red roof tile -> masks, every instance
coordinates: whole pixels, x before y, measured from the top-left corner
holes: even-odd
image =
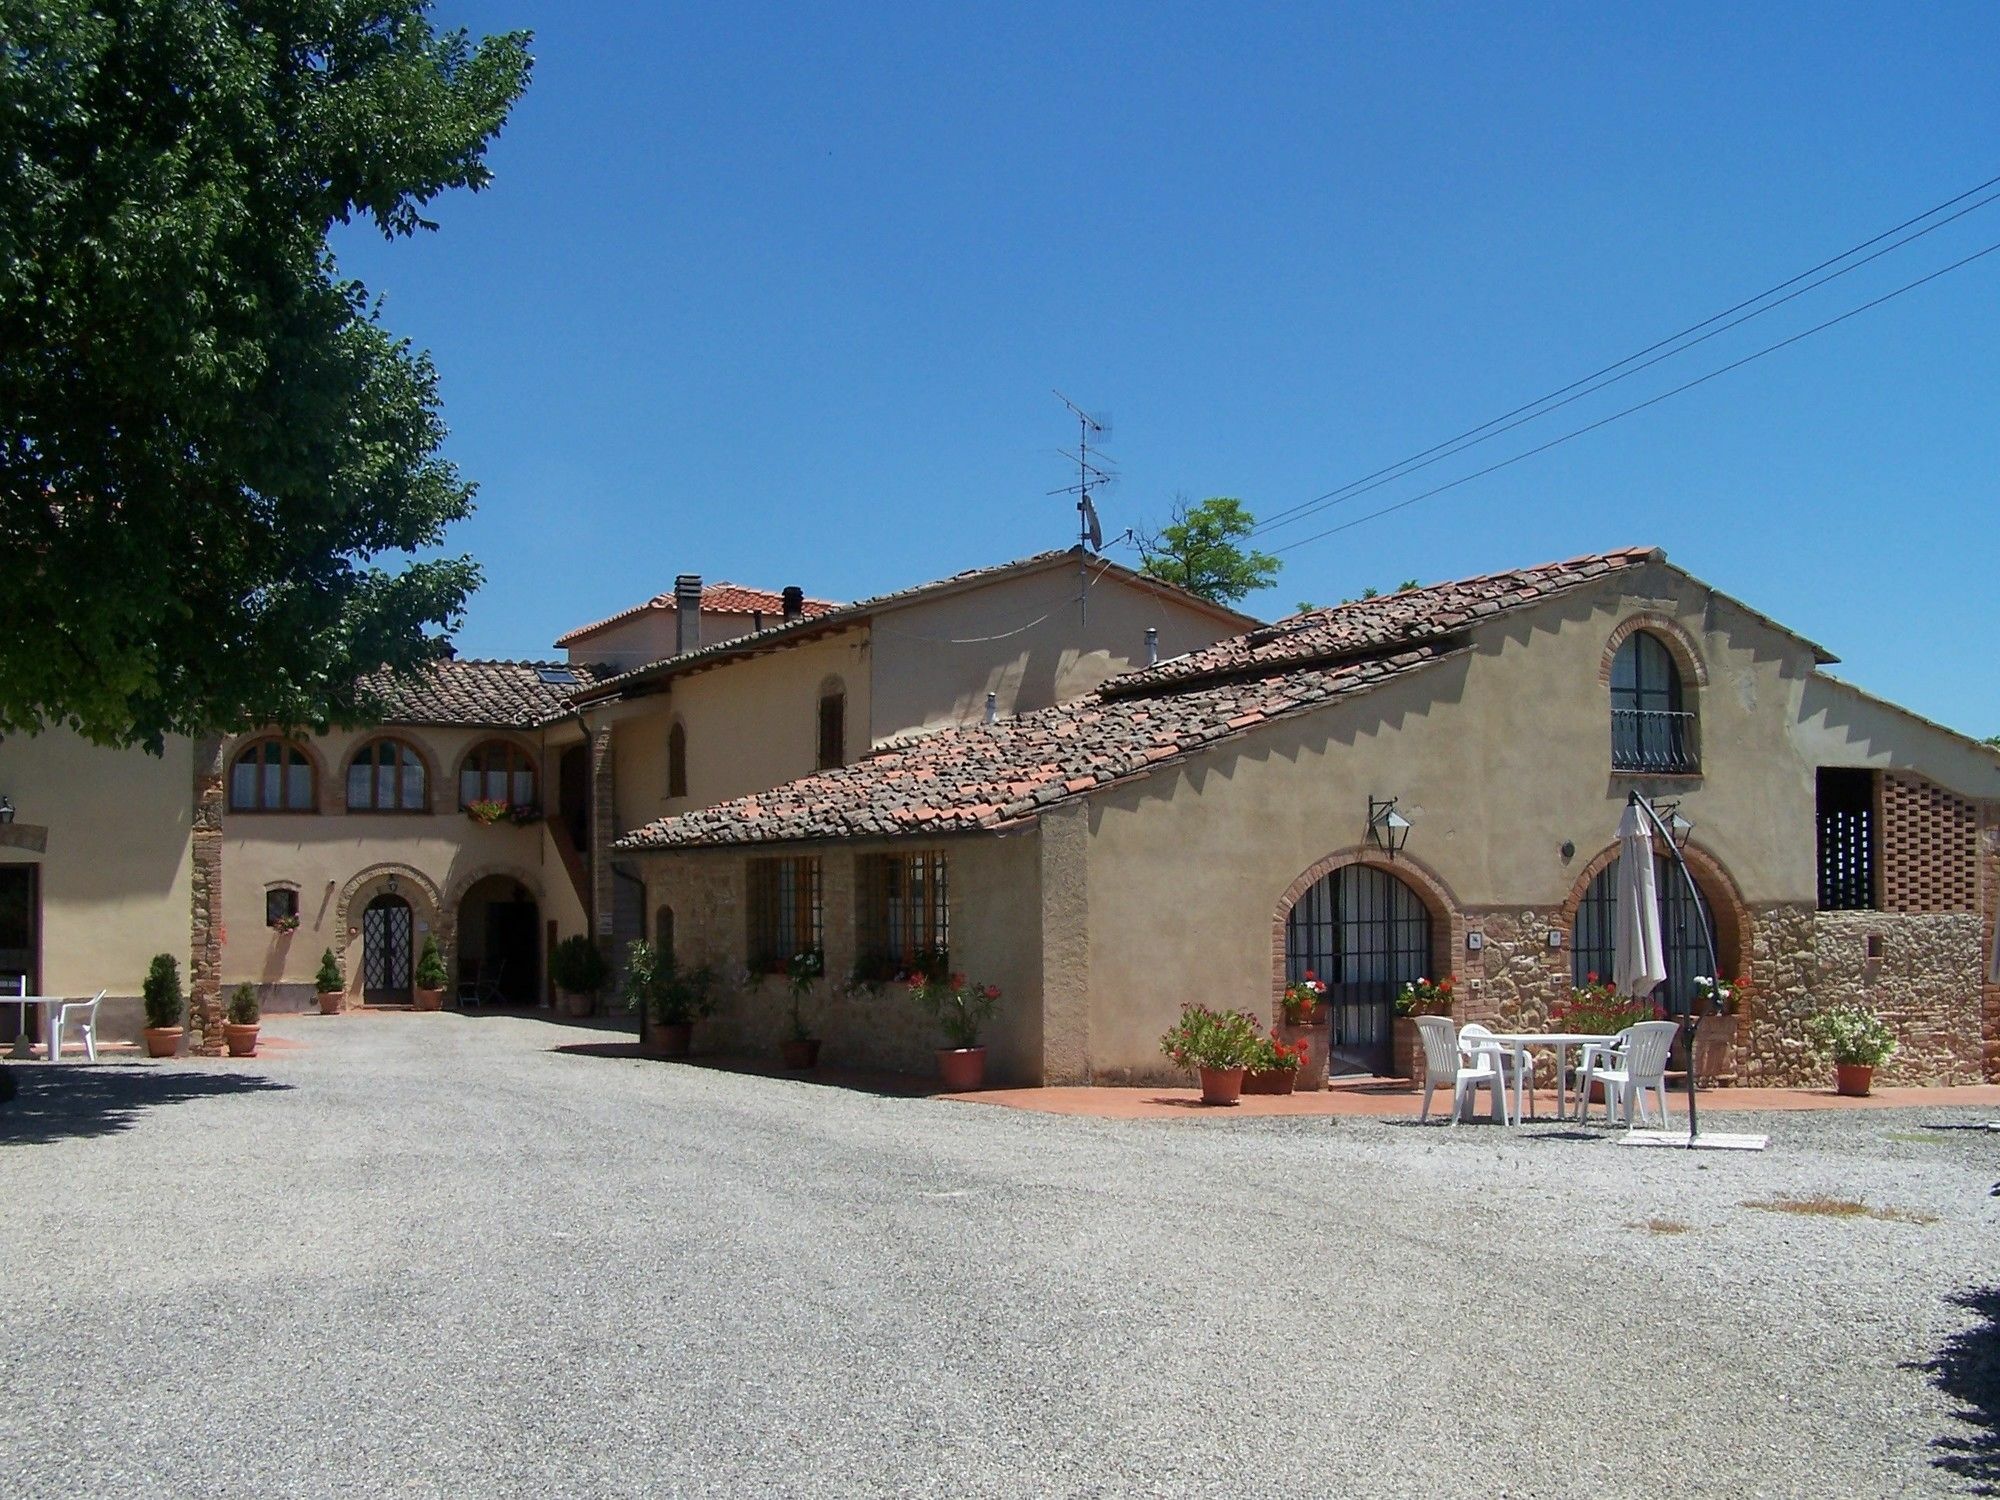
[[[726,582],[704,585],[701,608],[704,612],[722,614],[767,614],[776,619],[782,618],[782,593]],[[669,590],[611,616],[571,630],[556,640],[555,646],[563,647],[587,638],[609,627],[654,610],[672,610],[677,606],[674,594]],[[837,602],[807,597],[803,605],[803,613],[808,619],[843,607]]]
[[[372,673],[361,678],[362,693],[374,696],[380,706],[379,723],[390,725],[532,728],[568,712],[570,695],[594,683],[598,670],[589,666],[555,662],[444,659],[408,674]]]

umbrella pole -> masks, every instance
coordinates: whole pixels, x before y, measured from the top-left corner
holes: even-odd
[[[1642,810],[1649,823],[1658,833],[1673,857],[1698,913],[1703,911],[1701,894],[1679,846],[1646,798],[1634,789],[1629,795],[1630,804]],[[1689,1148],[1693,1149],[1698,1130],[1695,1071],[1695,1039],[1697,1018],[1691,1001],[1686,1023],[1685,1046],[1689,1132]],[[1720,983],[1719,964],[1711,921],[1704,920],[1701,925],[1709,960],[1711,980]]]

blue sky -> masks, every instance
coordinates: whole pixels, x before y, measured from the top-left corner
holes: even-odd
[[[386,297],[385,321],[437,359],[455,459],[480,486],[480,511],[454,537],[487,571],[459,644],[474,655],[542,655],[558,632],[666,588],[677,571],[852,598],[1073,540],[1059,449],[1075,437],[1051,389],[1113,414],[1120,483],[1102,502],[1108,532],[1160,521],[1176,496],[1235,495],[1266,516],[1364,476],[1717,311],[2000,172],[2000,7],[1932,6],[1046,6],[441,4],[443,22],[536,32],[536,79],[493,153],[494,188],[436,204],[443,232],[391,246],[356,232],[335,240],[344,266]],[[1641,541],[1834,650],[1849,679],[1978,735],[2000,733],[2000,612],[1993,565],[2000,441],[2000,254],[1741,371],[1502,472],[1292,552],[1256,613]],[[1854,306],[2000,238],[1998,203],[1797,302],[1544,421],[1326,513],[1329,525],[1480,467]],[[1266,539],[1284,545],[1323,528],[1302,522]]]

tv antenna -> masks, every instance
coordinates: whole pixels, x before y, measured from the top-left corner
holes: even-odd
[[[1100,448],[1112,435],[1112,422],[1108,413],[1088,413],[1060,392],[1053,392],[1077,421],[1080,433],[1074,451],[1058,449],[1059,456],[1076,465],[1077,482],[1046,492],[1075,496],[1078,519],[1079,583],[1079,618],[1082,622],[1088,583],[1086,562],[1090,554],[1103,552],[1104,542],[1101,523],[1091,492],[1111,487],[1120,477]]]

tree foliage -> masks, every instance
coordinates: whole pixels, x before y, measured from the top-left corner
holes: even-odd
[[[1281,566],[1277,557],[1242,546],[1255,530],[1255,519],[1238,498],[1212,497],[1191,508],[1184,500],[1176,502],[1168,526],[1139,538],[1143,572],[1224,605],[1234,604],[1251,593],[1272,585]]]
[[[434,227],[421,212],[440,192],[487,185],[486,149],[528,81],[526,34],[483,39],[431,29],[424,0],[0,0],[0,537],[10,580],[0,603],[0,731],[67,723],[98,742],[160,745],[166,735],[270,723],[320,725],[364,716],[354,680],[379,665],[405,670],[438,654],[479,574],[468,557],[424,557],[471,507],[472,488],[439,453],[444,432],[432,362],[383,327],[368,289],[340,274],[326,241],[332,226],[366,219],[389,239]]]

